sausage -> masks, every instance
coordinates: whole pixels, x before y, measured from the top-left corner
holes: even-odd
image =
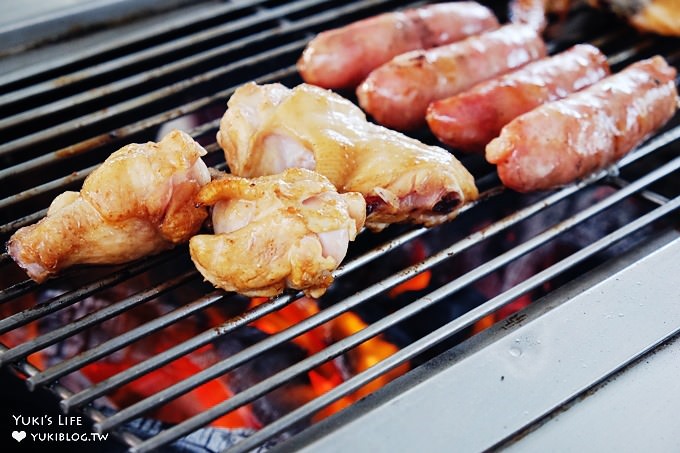
[[[388,127],[401,130],[409,130],[424,125],[427,107],[433,101],[455,95],[484,80],[519,67],[546,54],[545,45],[538,33],[527,26],[511,24],[458,42],[425,50],[412,51],[398,56],[373,71],[357,89],[358,102],[376,121]]]
[[[594,171],[613,164],[673,117],[678,107],[678,94],[675,82],[676,71],[660,55],[633,64],[622,71],[563,99],[544,104],[518,117],[503,128],[500,136],[491,141],[486,148],[486,160],[496,165],[500,179],[509,188],[522,192],[547,189],[570,183]]]
[[[606,57],[594,46],[581,43],[559,54],[536,61],[514,71],[477,84],[469,90],[449,98],[433,102],[428,109],[426,118],[431,131],[444,143],[464,151],[483,152],[486,145],[499,134],[503,126],[516,117],[546,102],[562,98],[573,92],[578,91],[602,79],[610,73]]]
[[[528,25],[540,32],[544,31],[547,25],[546,8],[546,0],[510,0],[508,7],[508,17],[511,23],[516,23]]]
[[[298,71],[305,82],[330,89],[355,88],[375,68],[404,52],[447,44],[484,31],[499,28],[499,23],[491,10],[475,2],[469,1],[437,4],[396,12],[386,13],[358,21],[344,27],[323,32],[308,43],[297,65]]]

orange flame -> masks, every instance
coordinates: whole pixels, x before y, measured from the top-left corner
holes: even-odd
[[[429,269],[416,275],[410,279],[392,288],[388,294],[390,298],[395,298],[404,293],[410,291],[417,291],[426,289],[430,284],[432,273]],[[414,263],[422,262],[428,255],[424,242],[420,241],[415,241],[411,250],[411,262]]]
[[[495,312],[488,315],[478,321],[473,325],[472,332],[473,335],[478,333],[490,327],[501,320],[523,309],[531,303],[531,299],[530,295],[524,295],[507,304],[499,309]]]
[[[318,352],[330,344],[364,329],[367,325],[357,314],[347,312],[332,320],[295,338],[294,342],[311,354]],[[318,312],[318,307],[313,299],[302,297],[286,307],[257,320],[252,325],[267,333],[273,334],[293,325]],[[379,335],[366,341],[347,352],[346,357],[352,371],[358,374],[398,351],[399,348]],[[409,370],[409,365],[405,364],[378,378],[353,393],[342,398],[325,408],[315,416],[315,420],[319,420],[339,411],[372,392]],[[334,388],[345,380],[341,370],[334,361],[329,361],[308,372],[309,381],[315,395],[321,395]],[[255,298],[250,305],[258,305],[263,300]],[[422,284],[423,279],[416,280]],[[430,276],[426,276],[428,283]]]
[[[384,339],[382,334],[374,337],[357,346],[348,352],[348,359],[353,370],[358,373],[364,371],[385,359],[398,351],[398,347],[392,343]],[[359,316],[351,312],[347,312],[335,319],[332,328],[332,336],[335,338],[343,338],[363,330],[367,325]],[[355,392],[354,396],[357,400],[380,388],[397,377],[405,373],[409,368],[409,364],[404,364],[377,378]]]
[[[195,335],[206,326],[187,321],[171,326],[100,360],[83,367],[80,371],[85,378],[95,384],[128,369],[140,362],[171,347],[175,342],[185,340]],[[122,408],[141,400],[200,371],[206,364],[210,365],[218,359],[209,345],[195,351],[141,377],[107,395],[108,399],[117,407]],[[149,415],[165,423],[177,423],[201,412],[234,395],[223,380],[217,379],[207,383],[176,399],[169,402]],[[128,330],[159,315],[155,308],[140,306],[111,321],[104,330],[111,330],[111,335]],[[214,421],[211,425],[229,428],[259,428],[260,425],[249,406],[245,406]],[[0,340],[7,346],[11,348],[31,340],[45,333],[40,330],[38,321],[31,323],[0,336]],[[34,306],[36,302],[33,297],[23,297],[0,307],[0,314],[7,316],[12,313]],[[47,367],[48,350],[41,350],[28,356],[28,361],[42,371]],[[220,323],[224,320],[211,318],[210,322]]]
[[[388,293],[390,298],[395,298],[404,293],[410,291],[417,291],[422,290],[428,287],[430,283],[432,273],[428,270],[423,272],[416,275],[410,279],[392,288]]]
[[[212,346],[208,345],[161,368],[148,373],[129,384],[114,391],[108,397],[120,407],[125,407],[156,393],[161,389],[170,386],[197,373],[202,370],[192,359],[191,355],[208,353]],[[222,380],[217,379],[207,383],[168,403],[149,415],[167,423],[178,423],[233,396],[232,392]],[[135,363],[131,356],[117,362],[105,361],[93,363],[83,368],[82,373],[94,382],[99,382],[125,370]],[[260,428],[259,422],[246,406],[213,421],[210,425],[227,428]]]

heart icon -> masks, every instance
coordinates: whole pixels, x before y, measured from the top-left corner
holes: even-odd
[[[12,433],[12,437],[18,442],[21,442],[27,435],[25,431],[13,431]]]

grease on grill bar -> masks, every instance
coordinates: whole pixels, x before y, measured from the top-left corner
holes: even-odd
[[[457,220],[431,229],[395,225],[378,234],[363,232],[352,245],[328,292],[317,300],[290,293],[271,299],[252,299],[215,290],[199,278],[185,246],[126,266],[74,268],[40,286],[32,282],[3,254],[0,311],[0,364],[19,373],[29,389],[48,387],[64,412],[83,412],[100,431],[113,432],[121,443],[136,451],[150,451],[173,442],[185,447],[211,441],[212,449],[240,451],[271,448],[344,409],[352,410],[360,399],[454,347],[463,347],[470,336],[492,335],[501,321],[580,276],[658,238],[677,238],[680,120],[677,115],[663,130],[617,164],[580,182],[552,192],[524,196],[501,188],[494,169],[479,156],[458,156],[475,177],[482,194],[476,203],[464,206]],[[300,83],[294,65],[310,37],[319,32],[382,12],[412,5],[403,1],[359,0],[334,9],[329,2],[256,0],[240,2],[206,2],[193,6],[193,16],[183,16],[180,10],[165,22],[156,18],[127,25],[136,31],[99,43],[96,34],[72,38],[82,52],[62,53],[0,76],[1,194],[0,234],[4,242],[17,228],[40,220],[53,196],[65,190],[78,190],[84,178],[114,150],[127,143],[157,139],[174,126],[187,131],[208,150],[207,165],[225,167],[214,138],[227,100],[236,87],[247,81]],[[676,68],[680,62],[676,40],[648,35],[642,40],[605,14],[580,8],[546,30],[551,54],[583,41],[601,48],[616,71],[632,62],[660,53]],[[424,130],[412,135],[432,145],[437,141]],[[16,67],[31,54],[6,57]],[[503,3],[485,2],[504,18]]]

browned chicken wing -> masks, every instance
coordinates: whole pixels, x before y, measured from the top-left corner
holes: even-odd
[[[318,297],[324,293],[333,280],[332,273],[345,257],[349,241],[354,240],[365,221],[365,202],[359,193],[338,194],[335,188],[325,177],[309,170],[294,168],[280,174],[250,179],[229,175],[211,182],[198,193],[198,202],[213,206],[212,218],[215,235],[195,235],[190,241],[191,258],[203,276],[217,287],[251,296],[269,297],[281,293],[286,287],[304,291],[309,296]]]
[[[305,84],[289,89],[280,84],[260,85],[249,83],[237,89],[230,99],[217,136],[232,173],[248,177],[279,173],[286,168],[299,167],[315,170],[328,178],[340,192],[359,192],[365,197],[368,211],[366,226],[377,231],[392,223],[410,221],[432,226],[454,218],[462,204],[476,198],[478,194],[472,175],[448,152],[442,148],[426,145],[402,134],[368,122],[363,112],[351,102],[327,90]]]
[[[629,21],[631,25],[642,31],[656,33],[671,36],[680,36],[680,1],[676,0],[588,0],[588,3],[594,6],[610,9],[619,16]]]
[[[198,231],[207,215],[207,208],[196,208],[194,198],[201,186],[210,180],[208,170],[200,157],[207,152],[187,134],[173,130],[158,143],[130,144],[113,153],[104,163],[87,177],[80,192],[69,191],[57,196],[50,206],[46,217],[35,224],[19,229],[8,241],[8,250],[13,259],[38,283],[66,268],[76,264],[120,264],[162,251],[187,240]]]
[[[680,1],[676,0],[585,0],[589,5],[611,11],[627,21],[634,27],[641,31],[670,36],[680,36]],[[575,0],[510,0],[508,8],[510,22],[532,26],[538,31],[542,31],[547,25],[547,13],[554,13],[562,16],[566,15],[572,5],[582,3]]]

